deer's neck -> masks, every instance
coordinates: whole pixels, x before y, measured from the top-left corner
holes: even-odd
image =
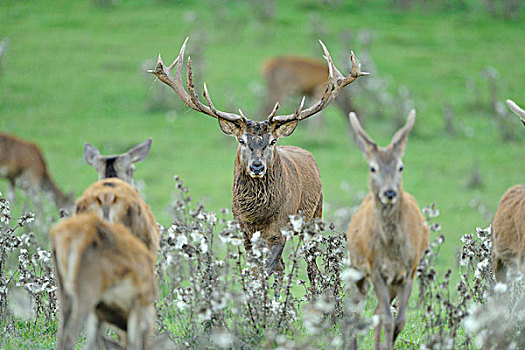
[[[375,198],[376,210],[376,216],[379,234],[383,242],[390,244],[398,240],[399,240],[399,235],[402,230],[400,230],[401,216],[402,212],[401,210],[403,198],[403,191],[399,190],[398,199],[394,204],[383,204],[377,197]]]
[[[272,163],[268,165],[267,173],[262,178],[252,178],[240,164],[238,154],[235,163],[235,169],[233,191],[233,209],[234,215],[239,221],[257,224],[261,222],[266,221],[275,214],[276,207],[279,206],[281,195],[286,192],[281,189],[284,183],[282,180],[282,159],[276,150]]]
[[[61,207],[65,206],[68,200],[67,196],[58,188],[54,182],[49,176],[46,172],[42,180],[42,186],[44,190],[49,192],[52,194],[54,202],[57,207]]]

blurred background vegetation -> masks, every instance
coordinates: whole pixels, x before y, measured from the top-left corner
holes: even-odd
[[[382,145],[386,145],[411,108],[417,108],[416,126],[410,137],[405,157],[404,188],[416,197],[421,207],[434,202],[441,211],[440,221],[446,240],[439,264],[451,266],[460,235],[488,225],[505,189],[523,180],[523,150],[525,131],[518,119],[501,104],[509,97],[525,107],[525,86],[523,0],[452,0],[435,2],[427,0],[369,0],[223,1],[113,0],[55,1],[3,0],[0,6],[0,129],[40,144],[53,177],[64,191],[74,191],[77,197],[97,176],[82,159],[82,148],[88,140],[104,154],[120,153],[152,136],[152,151],[143,163],[137,164],[136,179],[161,224],[169,225],[171,218],[165,209],[175,192],[173,177],[177,173],[189,188],[192,196],[212,211],[230,207],[236,141],[222,134],[216,121],[182,106],[177,97],[144,71],[153,67],[159,51],[167,63],[175,57],[186,36],[190,37],[187,52],[192,58],[198,88],[206,81],[217,108],[234,112],[240,107],[247,116],[256,119],[266,93],[259,66],[269,57],[293,54],[323,59],[318,39],[324,40],[340,70],[347,72],[350,49],[361,61],[363,70],[373,73],[348,87],[369,134]],[[345,231],[353,210],[367,191],[367,164],[349,136],[344,118],[338,109],[330,107],[325,111],[323,125],[316,130],[300,124],[293,135],[279,142],[303,147],[314,154],[320,167],[325,201],[325,218]],[[283,112],[291,112],[300,100],[300,96],[284,102]],[[0,191],[5,191],[6,181],[0,181]]]

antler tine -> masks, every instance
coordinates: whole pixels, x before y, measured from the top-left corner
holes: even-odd
[[[201,102],[195,90],[193,79],[193,74],[191,68],[191,59],[188,59],[188,68],[187,81],[186,83],[189,93],[184,88],[182,80],[182,68],[184,60],[184,53],[189,37],[187,37],[182,46],[177,57],[169,67],[166,67],[163,62],[160,53],[155,69],[149,70],[147,71],[157,76],[162,82],[171,87],[183,102],[189,107],[195,110],[216,118],[222,118],[233,122],[246,118],[236,114],[223,112],[215,109],[214,105],[207,106]],[[176,68],[174,73],[172,77],[173,68]],[[207,100],[210,102],[209,94]]]
[[[507,99],[506,102],[510,109],[516,114],[522,118],[525,118],[525,110],[524,110],[518,106],[515,102],[509,99]],[[523,122],[523,119],[522,120]],[[524,123],[525,125],[525,122]]]
[[[278,101],[277,101],[274,106],[273,110],[272,111],[268,117],[267,119],[270,121],[275,117],[276,113],[280,106]]]
[[[294,114],[273,117],[273,120],[284,122],[295,119],[302,120],[307,118],[317,113],[325,108],[333,98],[335,98],[343,88],[353,82],[359,77],[368,75],[369,73],[365,72],[361,72],[359,64],[352,51],[351,55],[352,69],[348,76],[345,77],[336,67],[327,48],[321,40],[319,40],[321,46],[324,52],[324,57],[327,62],[329,70],[329,75],[326,88],[321,98],[317,103],[302,111],[303,100],[299,109]]]

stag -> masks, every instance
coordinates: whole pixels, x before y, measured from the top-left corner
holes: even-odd
[[[152,142],[151,138],[137,145],[126,152],[119,155],[104,156],[100,154],[99,150],[88,142],[84,145],[84,159],[86,163],[94,167],[98,174],[98,179],[113,178],[113,177],[121,179],[133,185],[133,177],[135,169],[134,163],[140,162],[146,158],[149,153]]]
[[[0,177],[5,177],[8,181],[7,197],[13,203],[15,199],[15,187],[18,187],[27,192],[31,195],[35,208],[38,213],[42,212],[41,205],[37,194],[42,191],[50,193],[57,209],[68,208],[73,205],[73,194],[64,194],[58,187],[50,176],[45,160],[39,147],[35,144],[6,133],[0,133]]]
[[[364,305],[368,287],[368,280],[371,280],[378,302],[375,312],[381,319],[374,330],[375,349],[380,349],[382,329],[384,325],[386,349],[392,349],[395,341],[406,323],[406,312],[414,277],[420,258],[429,245],[429,232],[424,218],[414,198],[402,188],[401,180],[403,168],[402,159],[408,135],[412,128],[415,120],[415,111],[412,109],[405,125],[394,135],[388,147],[378,147],[362,128],[355,114],[350,113],[350,120],[357,145],[365,157],[369,166],[369,183],[370,191],[351,220],[347,236],[349,253],[352,266],[362,273],[362,278],[357,281],[358,295]],[[395,322],[391,312],[392,302],[397,296],[399,305]],[[353,346],[357,347],[355,338]]]
[[[178,56],[170,66],[165,66],[160,56],[155,69],[149,71],[174,90],[181,100],[190,108],[217,119],[221,129],[225,134],[235,137],[239,143],[234,164],[234,172],[232,208],[235,219],[239,221],[245,235],[245,245],[247,252],[251,251],[250,239],[255,232],[259,231],[262,238],[268,242],[269,250],[266,268],[269,275],[275,272],[281,276],[284,270],[282,252],[286,241],[280,231],[289,221],[289,216],[300,213],[308,220],[322,217],[322,192],[319,170],[312,154],[298,147],[288,146],[276,146],[278,139],[292,134],[300,121],[309,117],[324,109],[335,96],[346,86],[367,73],[361,72],[355,56],[351,54],[352,70],[348,76],[344,77],[335,66],[326,47],[321,43],[330,72],[326,87],[319,101],[304,110],[304,97],[295,112],[287,115],[276,115],[280,103],[276,103],[266,121],[255,121],[248,119],[240,109],[238,114],[224,112],[216,109],[204,83],[204,96],[208,105],[203,104],[195,90],[190,57],[187,62],[187,92],[182,81],[182,66],[188,37],[182,46]],[[315,260],[307,261],[308,276],[313,286],[318,270]],[[173,77],[171,72],[176,67]]]
[[[518,269],[525,274],[525,188],[523,185],[515,185],[509,189],[502,197],[500,201],[492,223],[492,257],[496,279],[500,281],[506,281],[509,268]],[[525,111],[511,100],[506,100],[507,104],[514,113],[521,117],[521,121],[525,124]]]

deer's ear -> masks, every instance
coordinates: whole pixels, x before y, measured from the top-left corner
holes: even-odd
[[[353,112],[349,112],[349,118],[350,122],[353,129],[353,133],[354,139],[358,147],[366,158],[368,159],[370,155],[373,151],[377,151],[378,148],[376,143],[369,137],[362,127],[358,119],[356,114]]]
[[[99,150],[89,143],[87,142],[84,147],[84,160],[85,160],[87,164],[94,166],[94,158],[100,154]]]
[[[415,119],[416,114],[415,109],[412,109],[409,114],[406,121],[405,125],[396,132],[393,137],[391,141],[391,146],[398,155],[402,157],[403,156],[405,147],[407,142],[407,138],[414,125]]]
[[[218,118],[218,120],[221,130],[226,134],[230,136],[240,136],[243,130],[243,125],[239,123],[229,121],[224,119]]]
[[[127,152],[126,153],[130,158],[132,163],[140,162],[140,161],[144,160],[149,153],[151,146],[152,142],[151,138],[144,142],[134,147]]]
[[[289,136],[293,133],[296,128],[298,124],[298,120],[293,120],[288,122],[280,123],[275,123],[271,125],[271,131],[274,136],[279,137],[285,137]]]

